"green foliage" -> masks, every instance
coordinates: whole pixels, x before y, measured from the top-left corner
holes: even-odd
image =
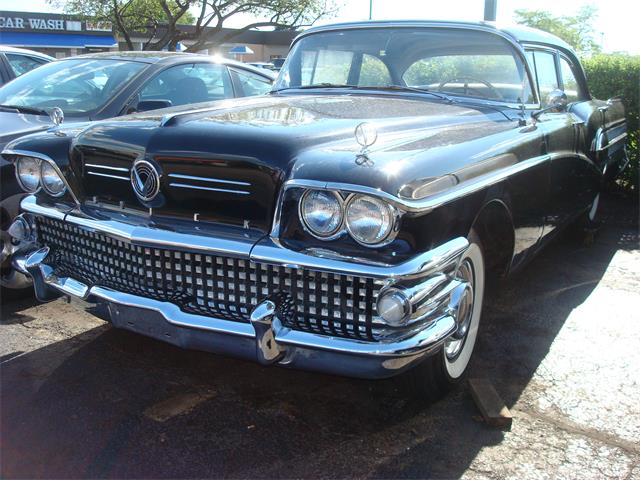
[[[594,31],[593,22],[597,15],[597,8],[591,5],[584,5],[575,16],[563,16],[557,17],[546,11],[519,9],[515,11],[515,19],[517,23],[542,30],[548,32],[557,36],[565,41],[575,49],[579,54],[592,54],[601,52],[600,45],[593,39]]]
[[[112,22],[116,31],[120,33],[135,31],[145,31],[155,24],[169,21],[168,17],[160,2],[156,0],[117,0],[113,1],[95,0],[46,0],[54,6],[63,9],[65,13],[77,15],[87,19]],[[180,16],[178,24],[192,24],[195,20],[193,15],[188,11]],[[175,15],[179,12],[178,2],[168,1],[165,6]],[[116,21],[116,10],[121,22]]]
[[[276,29],[295,29],[313,24],[319,19],[333,14],[333,0],[133,0],[46,0],[50,4],[63,9],[65,13],[79,16],[98,21],[107,21],[112,22],[114,29],[124,40],[125,48],[129,50],[135,49],[131,39],[135,33],[142,32],[146,33],[147,41],[143,45],[143,50],[175,49],[178,42],[191,41],[188,51],[195,52],[229,42],[235,36],[244,31],[264,27],[272,27]],[[245,25],[230,32],[224,32],[223,28],[232,18],[246,21]],[[191,29],[179,28],[185,24],[194,25]]]
[[[620,55],[602,55],[583,59],[582,64],[586,73],[590,91],[595,98],[606,99],[621,95],[625,107],[628,132],[628,141],[627,145],[630,162],[627,168],[623,173],[619,181],[626,191],[638,195],[640,188],[639,166],[640,160],[640,56]]]

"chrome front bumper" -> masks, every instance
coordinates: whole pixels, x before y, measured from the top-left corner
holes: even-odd
[[[457,285],[453,279],[448,297],[438,299],[439,304],[446,303],[444,309],[433,310],[433,317],[416,323],[413,328],[400,337],[370,341],[336,337],[291,329],[283,325],[277,315],[278,307],[272,300],[264,300],[253,309],[249,322],[245,323],[184,312],[177,305],[111,289],[96,285],[87,285],[73,278],[56,276],[53,266],[48,263],[49,247],[44,247],[13,259],[15,269],[29,275],[33,280],[36,296],[43,301],[51,300],[63,294],[106,306],[113,326],[130,330],[183,347],[234,356],[270,364],[363,378],[383,378],[395,375],[409,368],[439,349],[447,338],[456,331],[456,295],[452,293]],[[418,279],[430,288],[434,285],[428,280],[442,278],[442,270],[456,264],[467,246],[466,239],[460,238],[396,266],[368,265],[343,259],[323,258],[290,251],[274,244],[252,249],[260,254],[260,261],[284,262],[288,265],[302,265],[308,268],[364,273],[396,280],[405,278]],[[107,229],[97,221],[62,213],[36,204],[34,199],[26,199],[22,208],[36,216],[61,216],[67,221],[122,238],[128,226],[110,223]],[[423,316],[429,309],[429,299],[416,295],[421,299],[415,310]],[[200,245],[181,244],[197,251]],[[143,233],[153,239],[152,231]]]

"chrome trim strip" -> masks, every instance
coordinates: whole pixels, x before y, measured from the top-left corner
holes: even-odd
[[[281,326],[274,328],[274,338],[277,343],[283,346],[324,350],[354,355],[361,355],[377,357],[397,357],[412,356],[433,348],[455,331],[456,323],[452,316],[446,315],[430,323],[414,335],[404,339],[375,342],[341,338],[294,330]],[[72,279],[60,279],[54,275],[44,279],[46,284],[68,294],[75,295],[75,291],[85,295],[81,298],[89,299],[93,297],[120,305],[154,311],[163,316],[166,321],[177,326],[254,339],[256,335],[254,328],[251,324],[192,314],[184,312],[176,305],[109,289],[104,287],[96,286],[90,288]],[[51,269],[46,264],[40,264],[40,269]],[[66,288],[71,282],[72,288]]]
[[[70,213],[65,215],[54,208],[45,207],[37,204],[35,196],[31,195],[24,198],[21,203],[21,208],[27,212],[64,221],[76,226],[93,231],[97,231],[124,241],[143,246],[174,248],[178,250],[186,250],[225,255],[248,259],[254,242],[250,241],[245,241],[185,233],[175,232],[143,226],[136,226],[112,220],[96,220],[89,218],[77,216]]]
[[[250,324],[222,319],[197,315],[184,312],[176,305],[168,302],[164,302],[151,299],[113,290],[108,288],[98,286],[94,286],[89,290],[88,297],[95,296],[104,300],[127,306],[141,308],[158,312],[170,323],[180,326],[251,338],[254,338],[254,331]]]
[[[87,167],[99,168],[117,171],[129,172],[131,170],[130,169],[122,167],[117,167],[102,165],[93,164],[85,163],[84,166]]]
[[[608,141],[609,142],[598,151],[606,150],[617,143],[623,140],[627,137],[627,132],[623,132],[623,133]]]
[[[130,181],[130,177],[123,177],[115,175],[105,174],[97,172],[87,172],[88,175],[98,176],[103,177],[128,181]]]
[[[296,188],[309,188],[341,191],[346,192],[361,193],[378,197],[385,200],[407,212],[414,213],[427,213],[438,207],[451,202],[461,197],[467,196],[503,180],[510,176],[548,161],[553,157],[549,153],[528,159],[460,184],[444,192],[421,199],[405,199],[373,187],[335,182],[325,182],[303,179],[293,179],[285,182],[283,189]],[[280,222],[274,222],[274,226],[278,226]],[[279,214],[281,209],[276,209]]]
[[[64,175],[55,161],[47,155],[36,152],[22,150],[4,149],[0,154],[1,155],[7,155],[28,156],[40,159],[41,161],[45,161],[51,164],[54,169],[63,181],[67,190],[77,205],[80,205],[79,199],[78,199],[68,183],[66,176]]]
[[[620,124],[614,127],[610,127],[606,129],[600,128],[597,133],[594,142],[594,146],[593,148],[597,154],[598,153],[606,150],[613,145],[627,137],[627,133],[626,131],[610,140],[607,141],[607,144],[604,144],[605,138],[610,131],[614,129],[620,128],[622,126],[622,122],[619,122]]]
[[[202,177],[172,173],[167,176],[174,178],[199,181],[221,183],[238,185],[247,186],[251,186],[252,184],[248,182],[222,179],[214,178]]]
[[[257,243],[251,251],[251,260],[257,262],[284,266],[292,268],[308,268],[314,270],[383,279],[409,279],[422,276],[444,268],[456,261],[469,245],[466,238],[458,237],[427,252],[421,253],[402,263],[394,265],[386,264],[370,264],[356,263],[352,261],[323,257],[317,257],[287,249],[267,239]]]
[[[169,186],[171,187],[188,189],[192,189],[210,191],[226,193],[238,194],[243,195],[249,195],[251,192],[240,190],[223,189],[219,188],[207,187],[177,183],[170,183]]]
[[[111,220],[97,220],[77,216],[70,213],[64,214],[55,209],[38,205],[35,196],[29,195],[22,200],[21,207],[24,211],[34,214],[58,219],[83,228],[104,233],[110,236],[136,244],[141,245],[226,255],[249,259],[253,261],[298,268],[308,268],[314,270],[376,278],[394,279],[419,277],[440,269],[457,260],[469,245],[467,239],[462,237],[456,238],[427,252],[421,253],[402,263],[396,264],[363,264],[348,258],[331,258],[316,256],[290,250],[266,237],[257,242],[237,240],[175,232],[142,226],[135,226]]]

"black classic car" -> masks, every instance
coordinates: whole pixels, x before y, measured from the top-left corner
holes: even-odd
[[[228,59],[203,55],[169,52],[106,52],[83,55],[55,61],[35,71],[29,72],[0,89],[0,150],[10,141],[30,133],[47,130],[63,120],[67,124],[105,119],[135,112],[231,98],[265,94],[270,91],[274,77],[271,72]],[[0,287],[28,291],[29,280],[11,268],[11,247],[7,230],[17,213],[23,192],[15,181],[12,165],[0,157],[0,175],[2,179],[0,197]]]
[[[270,96],[225,101],[212,107],[169,109],[23,138],[8,145],[2,155],[16,166],[18,180],[29,195],[22,203],[23,214],[10,228],[21,254],[14,257],[15,267],[32,276],[37,297],[44,302],[65,294],[98,304],[114,325],[184,347],[233,355],[271,364],[367,378],[387,378],[402,373],[417,393],[433,398],[457,384],[467,369],[476,341],[488,275],[505,275],[517,269],[565,225],[594,218],[602,180],[624,167],[626,126],[620,100],[600,101],[590,97],[580,64],[568,45],[551,35],[523,28],[500,29],[486,23],[412,22],[351,23],[310,29],[296,39]]]

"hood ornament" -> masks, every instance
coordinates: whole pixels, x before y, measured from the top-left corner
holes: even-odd
[[[58,107],[53,107],[49,113],[50,118],[53,123],[57,126],[63,123],[64,119],[64,113],[62,109]]]
[[[357,143],[362,147],[360,151],[356,156],[356,165],[372,166],[373,162],[369,157],[369,149],[377,140],[378,135],[377,131],[373,125],[367,122],[362,122],[356,126],[354,133]]]

